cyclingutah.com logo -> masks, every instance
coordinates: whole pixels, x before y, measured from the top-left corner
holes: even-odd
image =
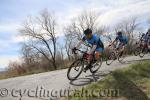
[[[75,89],[71,89],[70,87],[66,89],[54,90],[55,89],[48,90],[42,87],[43,86],[38,86],[34,89],[9,89],[9,90],[5,88],[1,88],[0,91],[0,98],[12,97],[13,98],[18,98],[18,100],[22,100],[24,98],[22,97],[36,98],[51,99],[49,100],[57,99],[63,97],[119,97],[119,89],[96,89],[88,90],[84,88],[83,88],[80,90]]]

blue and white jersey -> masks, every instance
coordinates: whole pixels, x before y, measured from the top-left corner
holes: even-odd
[[[128,43],[128,38],[126,36],[122,35],[118,35],[115,40],[117,40],[115,41],[119,40],[119,42],[126,44]]]
[[[91,39],[86,38],[86,37],[85,35],[82,39],[83,41],[87,41],[89,44],[93,46],[93,45],[97,45],[97,48],[104,48],[104,46],[100,38],[100,37],[95,34],[93,34]]]
[[[150,41],[150,35],[149,34],[145,34],[143,37],[144,42],[146,42]]]

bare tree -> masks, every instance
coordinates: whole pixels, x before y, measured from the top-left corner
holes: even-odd
[[[72,41],[74,41],[70,38],[69,37],[66,33],[65,35],[65,46],[64,46],[66,53],[68,57],[68,60],[71,61],[73,59],[71,55],[71,47],[73,47],[72,44],[73,44]]]
[[[82,37],[82,34],[85,29],[89,28],[93,30],[94,31],[98,30],[96,28],[96,24],[98,23],[96,23],[98,16],[95,12],[89,11],[90,12],[86,11],[83,11],[79,16],[73,19],[72,19],[70,24],[64,28],[65,32],[65,33],[70,35],[70,38],[76,39],[74,38],[79,39],[83,38]]]
[[[129,38],[130,39],[131,37],[131,40],[134,36],[134,34],[133,34],[135,30],[139,27],[139,24],[136,17],[132,18],[129,19],[125,20],[124,20],[117,25],[115,29],[116,32],[121,31],[125,32],[126,34]]]
[[[96,21],[98,17],[96,13],[91,11],[87,12],[89,11],[84,11],[80,14],[82,15],[79,15],[78,20],[78,26],[77,27],[82,30],[82,32],[87,28],[89,28],[93,30],[95,30],[96,26],[95,28],[96,22]]]
[[[11,76],[15,76],[20,75],[26,72],[25,68],[22,66],[21,65],[19,62],[15,61],[13,62],[9,62],[8,69],[7,67],[7,71],[10,77]]]
[[[57,69],[56,60],[56,31],[55,33],[56,27],[56,21],[53,14],[49,13],[46,9],[44,10],[43,10],[39,17],[33,18],[29,18],[24,24],[22,29],[20,29],[20,32],[24,35],[30,38],[30,39],[27,44],[29,45],[27,46],[31,48],[29,49],[31,49],[35,52],[40,53],[49,61],[49,65],[53,64],[54,69]]]
[[[70,48],[76,44],[76,41],[83,39],[82,38],[83,31],[88,28],[92,29],[94,33],[95,32],[98,31],[97,27],[96,27],[97,25],[96,24],[98,16],[94,11],[83,11],[80,15],[70,21],[72,22],[64,28],[64,31],[66,39],[65,46],[66,52],[68,56],[69,59],[71,59],[70,53],[71,55]],[[85,45],[87,45],[86,43]]]
[[[109,31],[109,27],[107,26],[101,25],[98,29],[97,27],[96,33],[97,31],[97,34],[103,35],[101,34],[106,35],[107,35],[108,31]]]
[[[65,49],[63,44],[57,43],[58,50],[56,51],[59,52],[60,57],[63,61],[64,59],[64,49]]]

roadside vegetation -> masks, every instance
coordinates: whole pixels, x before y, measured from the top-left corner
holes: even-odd
[[[66,98],[66,100],[150,100],[150,60],[146,61],[144,61],[133,64],[128,67],[118,70],[114,71],[103,79],[95,83],[88,85],[84,90],[84,91],[101,90],[102,95],[97,94],[101,92],[94,92],[94,95],[90,94],[87,96],[82,96],[80,95],[82,91],[78,91],[78,93],[74,92],[71,97]],[[106,91],[105,92],[102,90],[106,90],[111,89],[117,90],[118,94],[116,94],[110,95],[110,92]]]

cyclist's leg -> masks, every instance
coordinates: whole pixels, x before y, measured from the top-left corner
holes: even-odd
[[[146,42],[146,46],[149,50],[150,46],[150,40],[147,40]]]
[[[122,52],[124,48],[123,45],[123,43],[119,43],[118,49],[117,47],[118,52]]]
[[[125,44],[124,46],[123,44],[120,50],[120,52],[123,52],[125,48]]]
[[[122,42],[119,49],[119,53],[120,55],[118,56],[122,56],[122,55],[124,51],[127,46],[127,44],[123,43]]]
[[[103,50],[104,52],[104,48],[97,48],[95,51],[95,57],[97,61],[102,55]]]
[[[100,55],[101,56],[104,49],[102,48],[96,48],[94,56],[95,56],[96,61],[98,61],[100,59]],[[93,59],[89,60],[88,61],[89,64],[86,66],[85,71],[91,67],[92,67],[91,64],[91,60]]]
[[[143,50],[142,48],[143,52],[148,46],[148,41],[145,40],[144,43]]]
[[[148,48],[150,51],[150,39],[148,42]]]

